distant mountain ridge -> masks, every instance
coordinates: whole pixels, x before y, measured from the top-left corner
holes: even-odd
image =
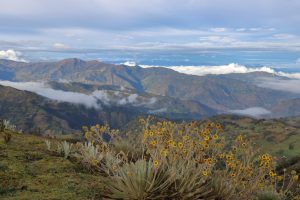
[[[138,96],[134,96],[137,105],[125,104],[113,104],[112,102],[128,100],[125,96],[120,99],[116,94],[121,95],[120,91],[110,86],[97,86],[98,91],[107,92],[105,97],[110,99],[110,103],[99,100],[99,108],[88,108],[82,104],[77,104],[52,100],[41,96],[31,92],[18,90],[10,87],[0,85],[0,119],[9,119],[19,127],[27,132],[37,133],[38,132],[67,133],[78,132],[83,125],[89,125],[108,122],[112,127],[121,128],[133,119],[139,116],[151,114],[166,118],[175,120],[194,119],[211,116],[218,114],[213,110],[197,102],[179,100],[168,97],[155,96],[144,93]],[[72,83],[55,83],[48,83],[54,85],[57,88],[72,88]],[[136,94],[129,91],[123,92],[128,96]],[[148,99],[155,99],[148,106]],[[139,99],[146,99],[145,103],[137,101]],[[82,84],[78,84],[82,87],[88,87],[88,85]],[[73,87],[77,90],[80,87]]]
[[[289,92],[281,91],[257,86],[254,82],[256,77],[268,77],[272,75],[265,73],[259,73],[216,75],[199,76],[183,74],[170,69],[157,67],[153,68],[142,68],[138,66],[115,65],[102,63],[98,61],[85,61],[75,58],[52,62],[24,63],[4,60],[0,60],[0,78],[13,81],[60,81],[75,82],[99,86],[104,85],[121,86],[133,89],[138,92],[169,97],[186,101],[194,101],[205,105],[210,108],[219,112],[236,109],[243,109],[251,107],[258,107],[270,108],[275,104],[281,101],[300,97],[300,95]]]

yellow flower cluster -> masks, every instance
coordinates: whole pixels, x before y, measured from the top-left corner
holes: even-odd
[[[180,124],[168,121],[158,122],[152,125],[148,120],[140,119],[140,123],[145,127],[140,137],[142,143],[140,157],[134,158],[134,162],[141,160],[151,163],[150,168],[155,171],[159,170],[162,166],[172,170],[183,163],[191,168],[184,172],[183,170],[175,171],[180,178],[180,173],[193,173],[188,170],[195,169],[199,172],[198,176],[205,181],[211,180],[217,176],[225,181],[240,195],[238,199],[246,199],[255,192],[270,189],[279,193],[286,193],[300,178],[294,170],[288,175],[279,173],[277,174],[275,170],[275,160],[271,155],[266,153],[260,155],[256,149],[246,137],[242,135],[237,136],[236,139],[228,142],[225,139],[224,132],[221,124],[212,122],[205,124],[201,124],[197,122],[183,123]],[[97,125],[89,128],[83,127],[86,139],[96,144],[103,152],[103,147],[109,146],[109,151],[113,151],[111,147],[103,139],[103,135],[108,134],[113,138],[118,132],[111,129],[106,125],[103,126]],[[121,169],[123,164],[129,162],[128,158],[122,159],[117,156],[118,163],[113,163],[110,173],[114,173]],[[95,159],[91,165],[100,165]],[[127,160],[124,162],[119,162],[119,160]],[[109,155],[117,155],[116,152]],[[126,158],[127,154],[122,155]]]

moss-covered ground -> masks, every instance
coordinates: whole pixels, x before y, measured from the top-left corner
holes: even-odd
[[[0,199],[11,200],[17,200],[26,199],[35,200],[58,199],[56,200],[78,199],[82,200],[87,199],[101,199],[101,181],[97,175],[88,172],[81,168],[80,164],[68,160],[58,156],[49,154],[46,149],[44,138],[36,136],[12,133],[12,139],[7,145],[3,139],[3,133],[0,133]]]

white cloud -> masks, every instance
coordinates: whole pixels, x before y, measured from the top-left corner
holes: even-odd
[[[0,59],[6,59],[16,61],[25,62],[27,61],[21,58],[22,54],[21,52],[16,51],[12,49],[7,50],[6,51],[4,50],[0,51]]]
[[[136,94],[131,94],[128,96],[129,97],[123,98],[119,101],[118,102],[120,105],[131,104],[137,103],[138,101],[138,97],[140,97]]]
[[[202,76],[209,75],[219,75],[223,74],[240,73],[262,72],[265,72],[280,76],[281,76],[300,79],[300,73],[287,73],[279,71],[280,72],[278,72],[273,69],[269,67],[264,66],[262,67],[246,67],[246,66],[233,63],[227,65],[211,66],[159,66],[143,65],[139,65],[139,66],[144,68],[157,67],[163,67],[168,68],[181,73],[192,75]]]
[[[94,108],[101,109],[101,104],[100,106],[99,101],[103,103],[104,105],[109,106],[122,106],[126,105],[137,106],[137,107],[142,106],[150,106],[156,102],[156,98],[154,97],[148,98],[150,97],[144,97],[137,94],[132,93],[128,93],[125,91],[119,91],[97,90],[93,92],[93,93],[89,95],[81,93],[65,91],[52,89],[48,85],[44,83],[34,82],[21,82],[1,81],[0,79],[0,85],[9,86],[21,90],[32,92],[37,94],[48,98],[54,100],[76,104],[80,104],[84,105],[89,108]]]
[[[39,95],[46,97],[50,99],[59,101],[63,102],[67,102],[77,104],[82,104],[88,107],[90,107],[99,108],[99,105],[98,105],[95,97],[80,93],[72,92],[68,92],[60,90],[55,90],[51,88],[49,88],[46,84],[42,83],[34,82],[16,82],[4,81],[0,81],[0,85],[9,86],[17,89],[22,90],[33,92]]]
[[[270,111],[265,109],[266,108],[258,107],[250,107],[250,108],[238,110],[229,110],[229,112],[234,114],[243,115],[254,117],[259,117],[265,115],[271,114],[271,112]]]
[[[127,62],[121,63],[121,64],[132,67],[135,67],[137,64],[135,62],[129,61],[125,61]]]
[[[260,71],[261,72],[275,73],[276,72],[272,69],[268,67],[250,68],[248,68],[245,66],[233,63],[232,63],[228,65],[212,66],[177,66],[165,67],[175,71],[186,74],[193,75],[203,76],[211,74],[219,75],[220,74],[240,73],[245,73],[256,72]],[[160,67],[158,66],[141,65],[141,67],[145,68],[154,67]]]
[[[212,30],[210,31],[217,32],[224,32],[228,29],[224,28],[213,28],[209,30]]]
[[[66,45],[62,43],[56,42],[58,43],[54,43],[53,46],[54,49],[66,49],[70,48]]]
[[[298,79],[290,79],[286,80],[284,79],[280,79],[275,77],[273,78],[263,78],[257,79],[257,83],[256,83],[259,87],[268,88],[276,90],[292,92],[293,93],[300,94],[300,80]]]

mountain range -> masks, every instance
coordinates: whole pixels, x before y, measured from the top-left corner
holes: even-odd
[[[22,128],[34,131],[37,127],[31,124],[38,120],[42,130],[50,130],[54,127],[59,127],[60,130],[67,131],[78,130],[81,125],[107,121],[117,127],[122,126],[135,117],[141,115],[153,114],[161,117],[179,120],[200,119],[224,113],[233,113],[268,118],[294,116],[300,115],[300,94],[295,92],[282,90],[265,86],[262,80],[279,80],[288,81],[292,79],[264,72],[256,72],[241,74],[213,75],[200,76],[183,74],[167,68],[157,67],[145,68],[134,66],[108,64],[97,61],[87,61],[74,58],[51,62],[45,62],[29,63],[6,60],[0,60],[0,80],[10,82],[17,82],[21,84],[25,82],[41,82],[54,91],[72,92],[78,94],[83,94],[90,98],[95,99],[99,108],[84,106],[84,98],[82,104],[74,103],[53,98],[38,93],[29,88],[11,88],[9,84],[1,87],[0,108],[0,118],[7,118],[21,124]],[[256,108],[267,111],[262,113],[252,112]],[[12,117],[18,113],[19,120]],[[41,91],[46,90],[42,87]]]

